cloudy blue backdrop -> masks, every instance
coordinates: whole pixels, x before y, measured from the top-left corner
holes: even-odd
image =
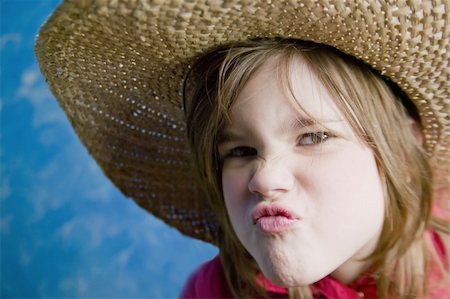
[[[55,0],[0,0],[1,20],[0,50],[1,56],[0,74],[1,78],[0,110],[1,116],[0,182],[1,284],[0,298],[59,298],[63,297],[94,298],[176,298],[188,274],[201,262],[214,256],[218,251],[210,245],[184,237],[138,207],[130,200],[125,199],[103,175],[100,170],[81,145],[43,81],[33,54],[34,40],[39,27],[59,2]]]

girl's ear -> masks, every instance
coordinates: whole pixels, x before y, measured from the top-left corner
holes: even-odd
[[[410,117],[408,120],[408,123],[415,136],[418,143],[423,146],[424,137],[421,129],[421,126],[417,121]]]

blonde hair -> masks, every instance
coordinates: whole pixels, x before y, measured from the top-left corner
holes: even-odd
[[[223,201],[221,181],[221,167],[217,151],[217,140],[228,118],[231,107],[248,80],[269,58],[277,59],[288,89],[292,90],[288,79],[289,67],[295,57],[301,56],[334,98],[339,109],[358,136],[372,149],[377,162],[385,193],[385,218],[381,237],[375,250],[368,258],[374,266],[377,279],[378,296],[384,298],[425,297],[430,287],[427,283],[427,272],[430,268],[440,269],[443,280],[446,275],[435,247],[426,238],[425,229],[430,228],[448,233],[448,223],[431,216],[432,194],[432,176],[427,157],[409,125],[411,116],[418,121],[418,116],[411,105],[405,108],[409,102],[404,94],[393,84],[362,63],[327,46],[296,40],[271,39],[251,41],[222,48],[207,54],[197,61],[185,82],[185,108],[188,137],[199,175],[209,199],[209,204],[217,216],[219,227],[217,241],[228,285],[235,297],[248,297],[265,294],[255,278],[259,271],[256,263],[239,241],[232,227]],[[309,285],[290,290],[290,297],[308,298],[312,296]]]

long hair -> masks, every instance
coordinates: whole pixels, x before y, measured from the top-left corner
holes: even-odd
[[[301,56],[333,97],[338,108],[359,138],[370,147],[376,159],[385,194],[385,211],[383,228],[377,247],[367,259],[374,265],[379,297],[402,298],[410,296],[425,297],[431,287],[427,282],[427,273],[431,268],[441,270],[442,280],[446,275],[435,248],[425,232],[428,227],[449,234],[447,222],[431,217],[432,197],[432,175],[427,156],[411,128],[411,119],[419,120],[418,114],[400,89],[394,84],[363,63],[330,47],[309,42],[294,40],[271,39],[251,41],[218,49],[197,60],[186,79],[184,99],[188,137],[196,166],[211,207],[216,215],[219,223],[218,244],[227,282],[235,297],[251,297],[257,294],[264,295],[264,291],[255,279],[259,271],[256,263],[238,240],[228,217],[222,193],[221,176],[222,166],[218,158],[217,139],[228,119],[231,107],[249,79],[270,57],[277,60],[281,81],[292,95],[292,84],[289,80],[289,68],[295,57]],[[312,296],[309,285],[290,290],[291,297],[307,298]],[[298,108],[304,111],[299,102],[294,101]]]

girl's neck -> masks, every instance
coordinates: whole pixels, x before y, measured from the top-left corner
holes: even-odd
[[[372,266],[372,260],[367,258],[375,251],[381,232],[379,232],[378,237],[375,238],[369,243],[359,250],[359,252],[353,256],[343,264],[330,274],[331,276],[336,279],[345,284],[349,284],[353,282],[365,272]]]
[[[352,283],[353,282],[369,269],[371,265],[371,261],[367,261],[363,260],[365,261],[358,261],[348,262],[343,265],[333,272],[331,274],[332,277],[341,282],[347,285]]]

